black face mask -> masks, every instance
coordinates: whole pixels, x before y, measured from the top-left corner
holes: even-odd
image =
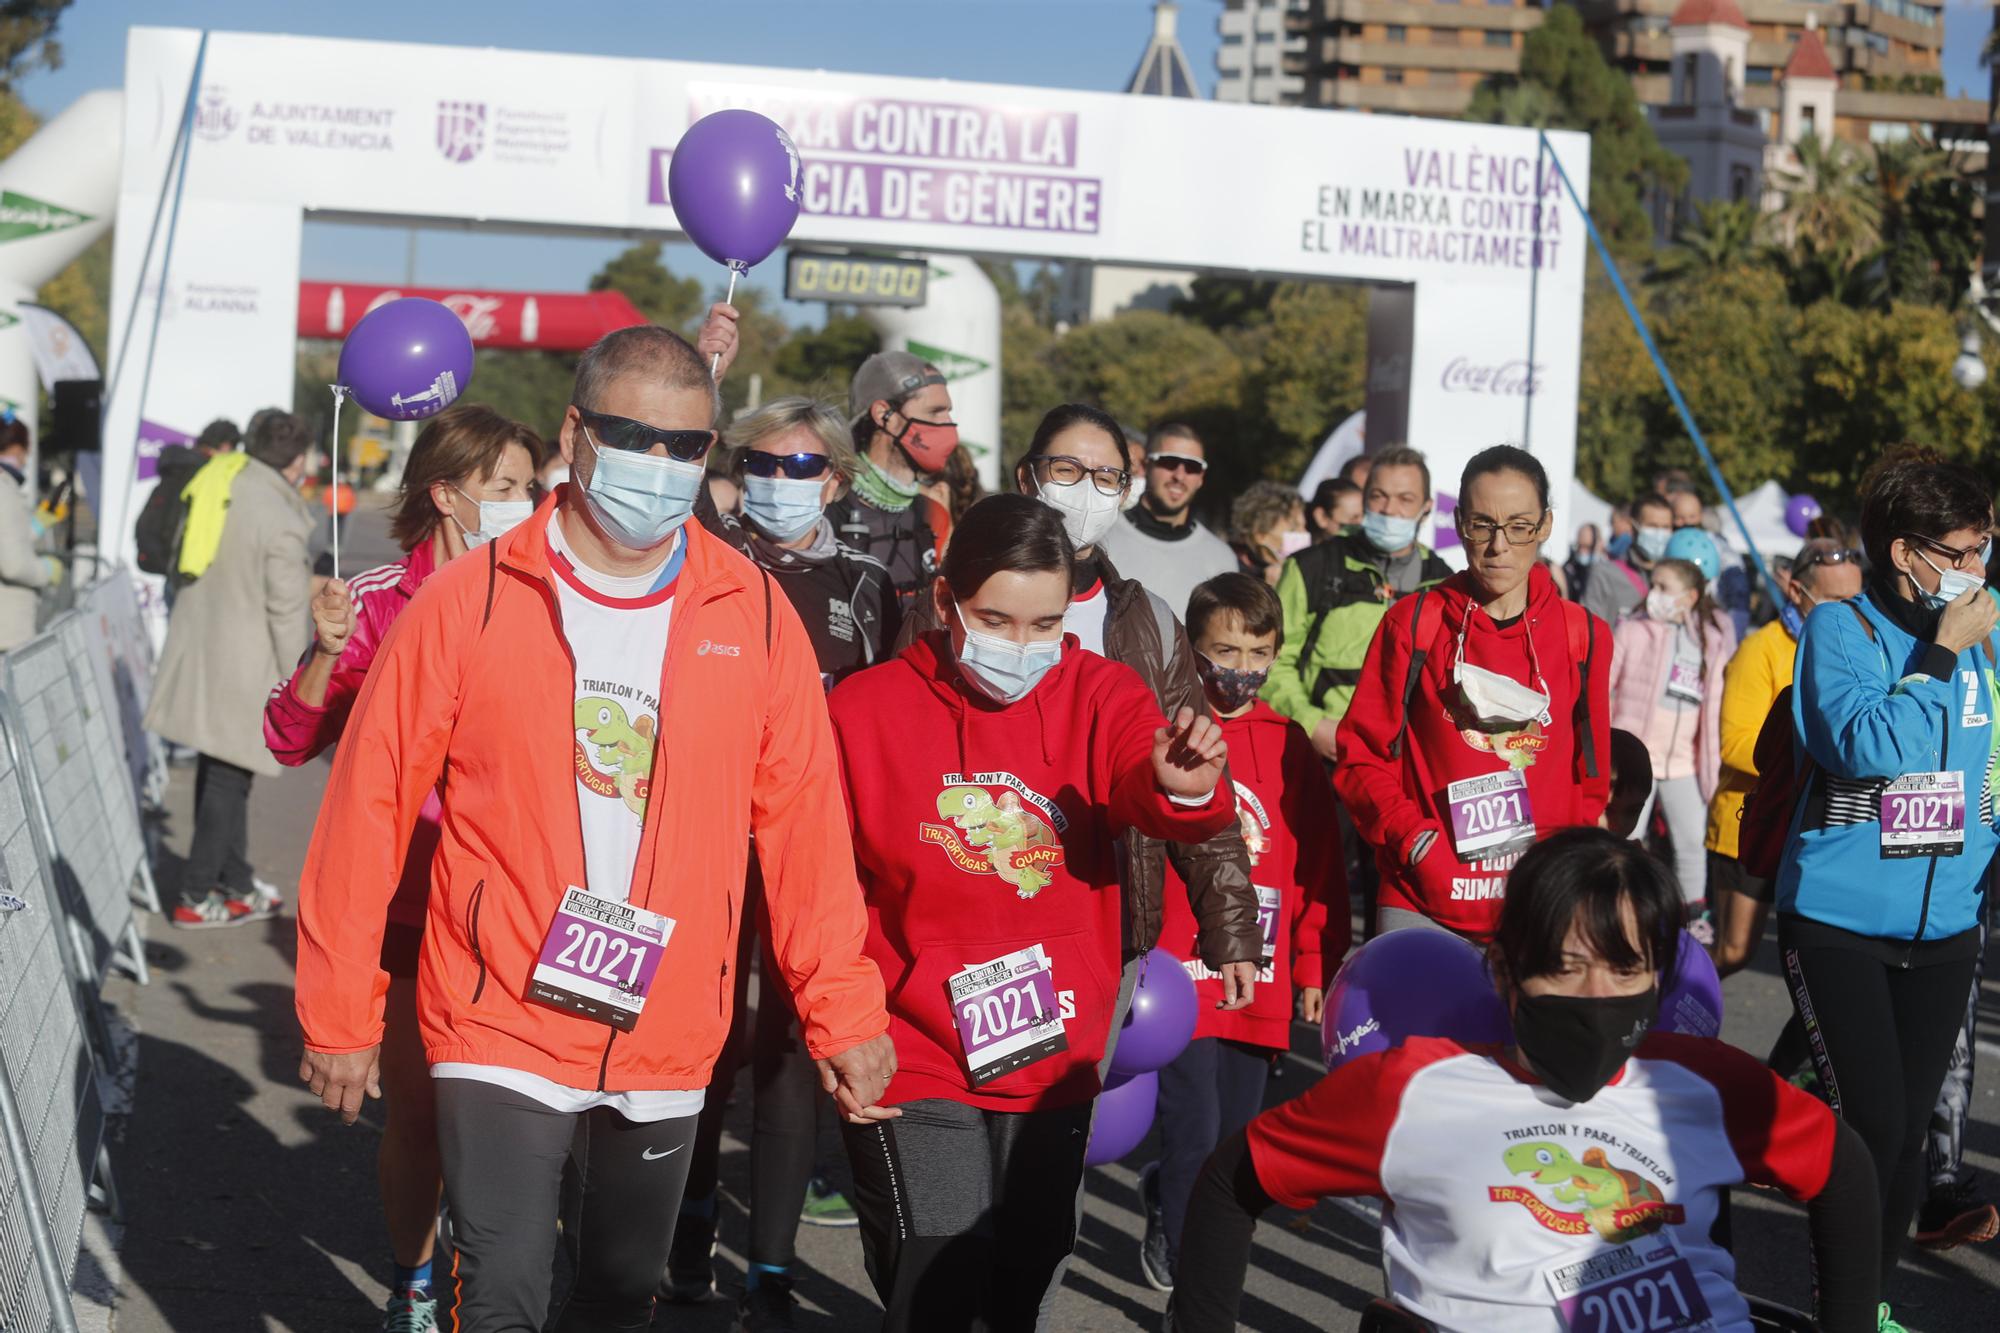
[[[1515,1036],[1520,1050],[1535,1072],[1553,1092],[1571,1102],[1588,1102],[1612,1079],[1657,1020],[1659,998],[1656,986],[1641,993],[1619,997],[1580,997],[1518,994],[1513,1020]]]

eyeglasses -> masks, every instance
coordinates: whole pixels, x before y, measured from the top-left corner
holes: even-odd
[[[757,450],[747,450],[737,459],[740,471],[762,478],[773,478],[781,475],[796,480],[807,480],[823,477],[832,463],[828,455],[815,453],[776,454]]]
[[[1073,457],[1056,455],[1043,455],[1030,460],[1032,465],[1040,469],[1047,482],[1061,486],[1074,485],[1088,475],[1097,491],[1109,495],[1119,494],[1129,484],[1130,474],[1123,469],[1112,467],[1092,467]]]
[[[655,427],[647,423],[619,416],[595,412],[573,404],[593,441],[622,451],[647,453],[656,445],[663,446],[668,457],[683,462],[694,462],[703,459],[717,440],[719,434],[713,430],[672,430]]]
[[[1814,567],[1829,566],[1861,562],[1863,553],[1853,548],[1834,549],[1808,545],[1802,550],[1793,562],[1789,571],[1792,577],[1798,578]]]
[[[1503,534],[1508,545],[1525,547],[1541,538],[1548,515],[1546,509],[1540,519],[1533,520],[1515,519],[1503,525],[1486,518],[1462,519],[1459,524],[1460,534],[1468,545],[1488,546],[1496,534]]]
[[[1156,467],[1164,471],[1181,471],[1193,476],[1202,476],[1207,468],[1206,460],[1175,454],[1159,453],[1148,456],[1147,461],[1148,467]]]
[[[1964,571],[1970,561],[1981,567],[1986,565],[1990,557],[1993,543],[1991,537],[1977,547],[1970,547],[1959,550],[1916,533],[1907,532],[1900,534],[1904,540],[1926,548],[1946,558],[1953,568]]]

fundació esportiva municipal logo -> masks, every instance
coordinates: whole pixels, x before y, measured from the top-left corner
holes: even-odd
[[[438,150],[447,161],[463,164],[476,159],[484,147],[488,107],[483,102],[461,101],[439,101],[436,140]]]

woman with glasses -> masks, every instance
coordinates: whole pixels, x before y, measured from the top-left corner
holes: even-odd
[[[1798,642],[1806,616],[1821,603],[1850,600],[1862,591],[1861,552],[1831,539],[1808,540],[1794,560],[1785,588],[1786,602],[1776,619],[1749,634],[1725,671],[1719,722],[1721,773],[1709,811],[1706,840],[1710,900],[1715,914],[1716,940],[1712,951],[1718,973],[1725,977],[1747,966],[1763,938],[1773,890],[1772,879],[1750,874],[1738,860],[1742,816],[1746,798],[1758,781],[1755,753],[1757,740],[1782,691],[1793,687]]]
[[[1829,1103],[1857,1129],[1873,1155],[1883,1202],[1881,1276],[1886,1296],[1918,1202],[1925,1128],[1961,1024],[1980,945],[1978,918],[1995,851],[1993,682],[1996,605],[1983,586],[1993,526],[1991,493],[1979,475],[1914,447],[1890,454],[1864,483],[1861,535],[1871,568],[1863,592],[1846,606],[1821,606],[1807,618],[1793,700],[1795,732],[1812,764],[1777,882],[1780,943],[1797,1013],[1814,1037],[1812,1056]]]
[[[1539,559],[1553,520],[1545,469],[1532,455],[1509,445],[1476,454],[1463,472],[1455,521],[1469,567],[1441,584],[1395,603],[1372,644],[1355,696],[1339,729],[1335,785],[1359,832],[1375,848],[1382,877],[1376,920],[1378,932],[1425,925],[1484,940],[1498,921],[1508,871],[1529,846],[1561,828],[1598,823],[1610,794],[1609,679],[1613,648],[1610,629],[1575,603],[1563,601]]]
[[[792,1327],[795,1244],[798,1226],[815,1177],[818,1093],[815,1069],[801,1041],[787,986],[756,940],[764,933],[761,878],[751,858],[735,975],[735,1018],[702,1110],[663,1296],[680,1304],[714,1297],[720,1140],[747,1030],[748,972],[755,956],[761,979],[750,1057],[754,1101],[746,1284],[740,1324],[755,1333]],[[850,481],[858,464],[848,426],[832,406],[807,397],[783,397],[730,424],[727,438],[735,453],[728,472],[741,492],[740,513],[722,518],[723,536],[755,561],[797,612],[812,646],[825,688],[891,655],[900,614],[886,565],[840,541],[825,510]],[[845,1208],[833,1194],[820,1207]]]

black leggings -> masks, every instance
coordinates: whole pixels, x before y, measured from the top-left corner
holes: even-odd
[[[708,1096],[697,1127],[686,1193],[688,1204],[710,1201],[718,1189],[720,1144],[735,1078],[743,1060],[746,1030],[753,1025],[746,1008],[750,959],[759,957],[760,979],[750,1056],[753,1103],[748,1259],[751,1264],[787,1269],[794,1261],[799,1219],[816,1166],[817,1114],[822,1100],[816,1067],[804,1046],[793,1005],[767,952],[757,948],[761,895],[752,887],[739,937],[735,1002],[730,1032],[713,1070]]]
[[[900,1118],[867,1126],[841,1125],[853,1174],[867,1270],[885,1309],[882,1333],[1028,1333],[1036,1328],[1043,1296],[1075,1244],[1078,1200],[1093,1103],[1021,1113],[986,1111],[942,1098],[903,1103]]]
[[[575,1285],[554,1325],[555,1333],[588,1333],[649,1327],[659,1275],[664,1270],[687,1168],[694,1116],[638,1124],[607,1108],[564,1114],[507,1088],[464,1078],[436,1079],[441,1160],[456,1244],[453,1275],[461,1286],[456,1327],[468,1333],[539,1333],[548,1315],[559,1214],[564,1242],[576,1268]]]
[[[1972,959],[1905,968],[1893,966],[1856,948],[1796,942],[1781,921],[1780,942],[1794,1006],[1803,1025],[1824,1093],[1833,1109],[1858,1132],[1874,1161],[1883,1210],[1881,1279],[1885,1296],[1919,1203],[1927,1126],[1963,1017],[1974,964]]]

